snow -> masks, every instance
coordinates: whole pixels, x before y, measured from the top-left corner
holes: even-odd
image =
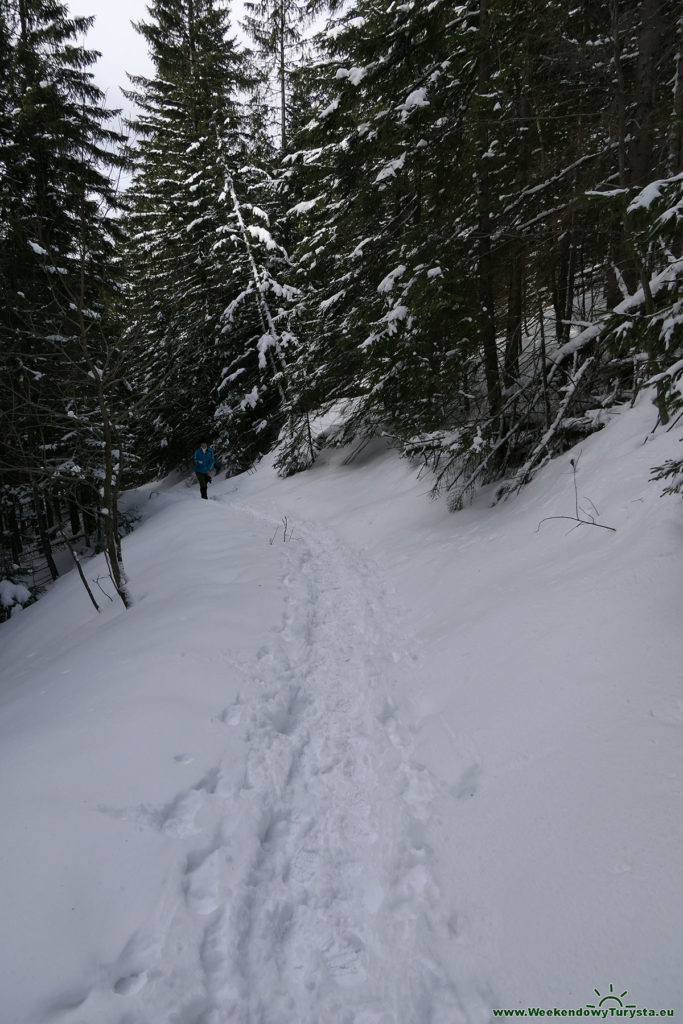
[[[399,110],[403,111],[406,115],[411,112],[414,108],[420,107],[429,106],[429,101],[427,98],[427,89],[423,87],[410,92],[403,104],[399,105]]]
[[[259,207],[250,203],[248,207],[253,214],[263,220],[269,226],[270,220],[268,213]]]
[[[361,29],[365,24],[365,18],[360,16],[359,16],[348,19],[344,24],[334,25],[326,31],[326,37],[331,40],[335,39],[342,33],[351,29]]]
[[[351,254],[352,257],[358,258],[363,256],[363,251],[366,245],[370,243],[375,239],[371,236],[362,240],[358,244],[354,250]]]
[[[277,245],[273,239],[269,231],[259,225],[247,225],[247,232],[255,239],[263,243],[269,251],[277,248]]]
[[[658,431],[650,394],[642,393],[633,409],[624,409],[581,446],[577,492],[616,533],[546,517],[574,514],[573,451],[554,461],[514,498],[490,508],[488,491],[457,516],[426,497],[430,483],[377,441],[347,466],[344,451],[323,452],[312,470],[281,481],[267,458],[255,473],[211,483],[212,500],[201,501],[191,480],[150,485],[130,497],[144,518],[123,544],[135,605],[128,611],[105,599],[98,616],[73,572],[0,628],[0,802],[4,827],[0,881],[3,940],[0,962],[3,1024],[483,1024],[497,1007],[584,1007],[613,984],[639,1007],[681,1008],[680,923],[683,908],[681,782],[683,775],[681,653],[683,511],[679,500],[661,498],[649,470],[679,452],[675,434]],[[105,574],[100,555],[85,566],[90,580]]]
[[[31,599],[30,591],[22,584],[18,584],[6,579],[0,579],[0,605],[4,608],[10,608],[17,605],[21,606]]]
[[[336,80],[346,80],[350,81],[352,85],[357,86],[367,74],[367,68],[357,67],[353,66],[350,70],[342,67],[337,70],[335,77]]]
[[[657,180],[650,183],[637,194],[629,204],[627,212],[631,214],[640,209],[649,209],[656,201],[660,199],[664,191],[675,183],[683,181],[683,173],[667,179]]]
[[[666,184],[664,181],[656,181],[649,184],[630,202],[627,211],[630,214],[639,209],[649,209],[651,205],[661,197],[662,191],[662,186]]]
[[[264,368],[267,364],[267,353],[269,349],[273,348],[277,349],[278,344],[277,339],[272,333],[267,332],[261,336],[257,344],[257,348],[260,368]],[[255,387],[252,393],[257,395],[259,390]]]
[[[683,359],[677,361],[665,371],[654,376],[647,382],[650,385],[656,384],[668,377],[673,378],[679,375],[683,370]]]
[[[583,330],[549,357],[549,362],[559,365],[564,359],[578,351],[600,335],[605,328],[612,314],[623,315],[641,307],[645,303],[642,285],[633,295],[627,295],[622,302],[615,306],[613,312],[606,315],[604,320],[590,325]],[[651,293],[655,295],[675,281],[683,272],[683,259],[674,260],[662,271],[653,275],[649,282]]]
[[[400,277],[406,272],[406,265],[399,265],[387,274],[377,287],[377,291],[381,294],[388,293],[392,291],[395,284]]]
[[[408,307],[402,304],[395,304],[385,315],[382,319],[388,323],[392,323],[399,320],[403,320],[407,318],[409,314],[409,310]]]
[[[326,312],[334,305],[343,298],[346,293],[345,290],[341,290],[320,303],[319,307],[322,312]]]
[[[303,201],[295,205],[288,211],[288,215],[296,215],[298,216],[306,214],[316,207],[323,197],[319,196],[312,200]]]
[[[341,100],[340,97],[335,97],[327,107],[323,109],[319,116],[321,120],[329,116],[339,108]],[[318,121],[314,119],[310,124],[312,128],[317,127]]]
[[[406,154],[404,152],[400,157],[387,162],[384,166],[378,173],[375,179],[376,183],[396,175],[397,171],[401,170],[404,166]]]
[[[209,222],[210,218],[206,216],[202,216],[195,219],[188,224],[185,228],[186,233],[190,233],[195,230],[195,228],[205,223]]]

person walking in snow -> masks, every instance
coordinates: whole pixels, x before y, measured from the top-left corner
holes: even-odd
[[[207,486],[211,479],[211,473],[214,467],[214,453],[212,449],[204,439],[194,453],[194,468],[200,487],[201,499],[208,499]]]

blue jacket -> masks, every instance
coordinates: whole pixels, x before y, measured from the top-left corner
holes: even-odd
[[[205,452],[200,446],[194,453],[194,468],[195,472],[206,474],[210,473],[214,467],[214,454],[212,448],[208,446]]]

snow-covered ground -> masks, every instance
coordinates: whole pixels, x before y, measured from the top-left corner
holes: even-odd
[[[0,853],[0,1022],[19,1024],[484,1024],[495,1008],[616,1006],[683,1009],[683,657],[683,505],[648,481],[650,467],[679,451],[674,433],[651,433],[656,413],[646,396],[582,445],[577,477],[582,504],[594,503],[607,530],[544,517],[574,514],[571,455],[556,460],[516,497],[491,508],[486,494],[457,516],[425,498],[430,484],[379,444],[346,467],[339,452],[327,453],[311,472],[282,481],[266,460],[257,473],[213,484],[209,503],[184,483],[138,492],[143,520],[123,548],[136,604],[128,613],[109,600],[96,615],[74,573],[0,628],[0,810],[4,827]],[[96,559],[87,566],[90,579],[104,572]]]

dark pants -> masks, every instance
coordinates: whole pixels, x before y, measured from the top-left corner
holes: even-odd
[[[196,476],[199,482],[201,495],[201,499],[208,499],[207,491],[207,487],[209,479],[208,475],[200,472],[196,472]]]

